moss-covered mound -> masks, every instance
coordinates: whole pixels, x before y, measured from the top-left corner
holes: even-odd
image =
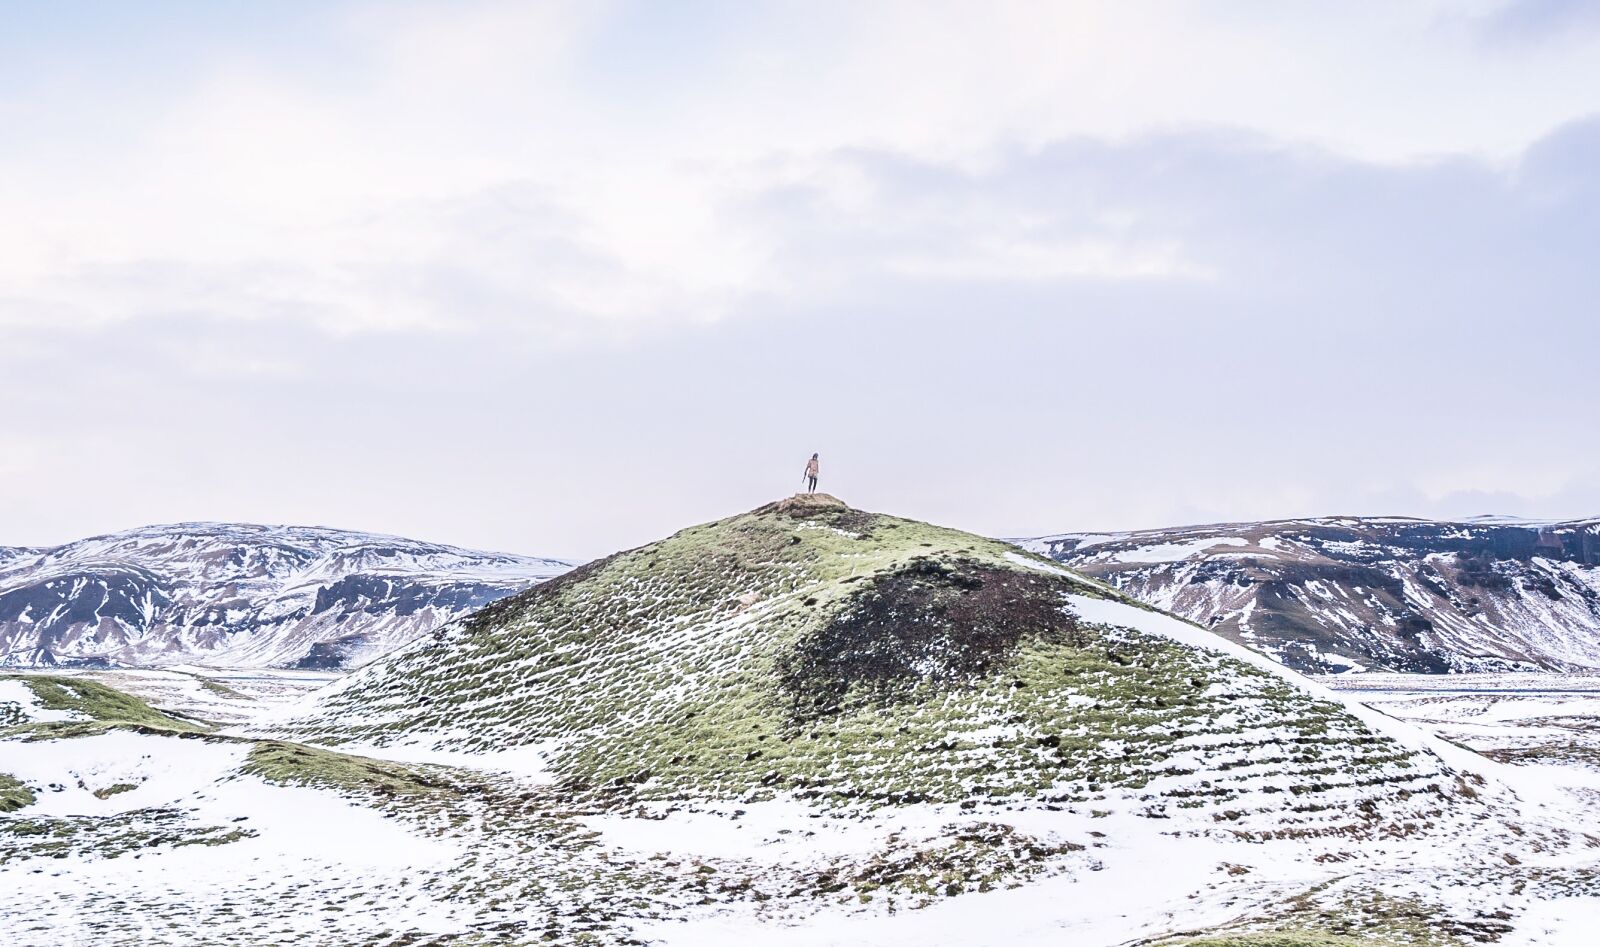
[[[35,794],[25,785],[12,776],[0,772],[0,813],[11,812],[25,807],[34,803],[36,799]]]
[[[38,735],[67,736],[99,732],[111,727],[130,726],[185,732],[192,732],[207,729],[195,722],[158,710],[139,698],[90,679],[55,675],[16,674],[0,676],[0,680],[9,679],[19,681],[32,692],[39,708],[55,712],[53,720],[44,723],[34,722],[20,713],[13,720],[0,719],[0,724],[23,724]]]
[[[373,794],[384,797],[422,795],[452,788],[448,782],[431,778],[419,767],[349,755],[282,741],[261,741],[253,745],[242,771],[276,784],[323,787],[358,794]]]
[[[569,788],[647,798],[757,798],[782,793],[832,804],[1022,800],[1062,803],[1135,795],[1153,815],[1194,808],[1241,831],[1318,832],[1424,824],[1453,783],[1435,759],[1409,751],[1288,679],[1219,653],[1120,625],[1087,622],[1073,604],[1118,594],[996,540],[857,509],[821,495],[786,500],[590,564],[457,622],[341,682],[289,733],[324,740],[387,740],[423,736],[458,749],[492,750],[535,743],[549,745],[551,767]],[[1130,626],[1151,614],[1125,603]]]

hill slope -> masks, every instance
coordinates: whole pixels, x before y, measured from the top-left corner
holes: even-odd
[[[548,747],[551,770],[575,787],[609,787],[635,798],[758,798],[783,793],[840,805],[1016,799],[1082,802],[1137,789],[1152,813],[1182,808],[1223,818],[1241,831],[1368,831],[1403,812],[1421,822],[1438,813],[1455,780],[1431,755],[1400,744],[1249,654],[1221,654],[1222,641],[1191,626],[1127,603],[1116,593],[997,541],[848,507],[826,496],[794,498],[587,565],[441,629],[335,685],[298,729],[305,736],[380,742],[425,738],[442,747],[479,751],[534,744]]]
[[[358,665],[437,625],[571,567],[555,560],[478,552],[393,537],[329,529],[228,524],[181,524],[150,527],[87,539],[51,549],[0,549],[0,665],[34,666],[95,660],[129,664],[213,663],[240,666],[340,667]]]
[[[1176,613],[1275,656],[1290,667],[1313,674],[1359,668],[1431,672],[1528,669],[1569,670],[1600,668],[1600,520],[1540,523],[1492,518],[1455,522],[1392,518],[1332,518],[1229,524],[1109,534],[1068,534],[1018,541],[1021,546],[1112,584],[1142,601]]]

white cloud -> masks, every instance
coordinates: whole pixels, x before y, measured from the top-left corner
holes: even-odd
[[[968,243],[957,245],[937,255],[915,255],[888,259],[887,264],[890,271],[913,278],[1010,281],[1054,280],[1075,278],[1119,280],[1146,279],[1215,279],[1217,274],[1203,265],[1186,259],[1181,247],[1174,243],[1142,247],[1101,239],[1080,239],[1065,241],[1042,241],[981,235]]]
[[[1228,125],[1382,162],[1452,151],[1506,158],[1558,123],[1597,106],[1600,60],[1593,38],[1535,50],[1486,49],[1470,28],[1498,9],[1438,2],[1205,6],[1182,3],[781,5],[723,13],[664,34],[647,6],[488,2],[371,4],[326,8],[297,25],[299,41],[252,44],[249,36],[225,36],[177,66],[183,81],[142,90],[135,74],[12,108],[14,147],[0,145],[0,321],[97,324],[167,312],[204,311],[234,319],[297,318],[333,331],[464,328],[476,318],[563,333],[720,318],[756,296],[809,285],[776,254],[789,238],[741,212],[751,198],[795,184],[795,167],[831,182],[832,199],[878,214],[886,202],[828,169],[835,156],[864,148],[980,174],[1011,151],[1078,136],[1112,141],[1171,126]],[[978,217],[967,241],[882,255],[883,264],[902,271],[988,279],[1215,279],[1216,265],[1171,232],[1119,233],[1097,225],[1066,233]],[[52,109],[80,131],[53,144],[41,132]],[[490,207],[508,194],[534,195],[532,205]],[[106,138],[92,128],[102,112],[118,131]],[[947,208],[941,226],[969,212]]]

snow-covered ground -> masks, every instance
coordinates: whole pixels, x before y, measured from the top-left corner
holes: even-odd
[[[1541,787],[1562,787],[1577,793],[1600,792],[1600,675],[1523,673],[1451,675],[1414,675],[1369,673],[1323,677],[1323,682],[1385,714],[1426,729],[1449,741],[1472,748],[1500,764],[1500,770],[1534,793]]]
[[[308,671],[250,668],[216,668],[193,665],[181,665],[167,668],[137,668],[83,671],[52,671],[53,676],[80,677],[96,681],[141,698],[155,707],[182,716],[228,726],[247,723],[291,705],[342,676],[339,672]]]
[[[1138,791],[1086,807],[913,805],[844,813],[790,798],[744,804],[649,804],[627,812],[559,812],[547,795],[540,746],[515,754],[438,753],[425,741],[342,750],[440,767],[481,788],[401,805],[318,787],[274,785],[242,771],[251,743],[116,731],[68,740],[0,743],[0,769],[39,789],[37,802],[10,817],[72,830],[63,850],[43,848],[33,837],[6,835],[0,857],[0,942],[32,945],[242,943],[334,944],[398,937],[497,943],[579,940],[677,945],[971,945],[1117,947],[1176,932],[1272,925],[1292,905],[1338,917],[1379,893],[1495,936],[1504,947],[1579,947],[1590,942],[1600,893],[1589,886],[1600,853],[1562,843],[1540,821],[1600,825],[1600,761],[1584,755],[1600,733],[1600,677],[1508,675],[1438,676],[1340,675],[1324,682],[1381,728],[1432,747],[1445,738],[1491,754],[1476,767],[1519,793],[1507,817],[1528,841],[1507,843],[1504,823],[1463,820],[1448,847],[1434,835],[1372,841],[1343,838],[1242,839],[1188,818],[1147,819]],[[240,735],[329,680],[328,675],[184,668],[91,675],[171,711],[227,723],[220,736]],[[956,839],[996,833],[1056,852],[1038,870],[951,897],[939,889],[939,865]],[[935,883],[929,894],[886,889],[875,899],[831,890],[829,879],[904,862],[926,864]],[[1123,605],[1084,598],[1074,603],[1092,621],[1114,621],[1215,646],[1194,627]],[[72,716],[45,711],[13,680],[0,682],[0,700],[31,705],[34,721]],[[1520,872],[1538,872],[1544,886],[1519,885]],[[752,893],[742,898],[716,886],[737,881]]]
[[[1080,842],[1084,849],[1065,857],[1051,876],[1029,884],[935,900],[918,910],[874,910],[868,905],[826,903],[786,916],[779,910],[717,911],[650,922],[641,929],[652,944],[731,947],[752,942],[797,947],[853,944],[1051,947],[1062,944],[1112,946],[1139,939],[1222,924],[1332,877],[1336,872],[1309,860],[1296,864],[1293,845],[1229,845],[1216,839],[1157,832],[1129,806],[1093,814],[1028,809],[975,812],[932,806],[910,807],[885,815],[835,821],[788,802],[752,805],[736,820],[696,812],[654,820],[592,819],[606,841],[623,851],[734,859],[772,866],[826,863],[847,856],[865,860],[891,843],[932,845],[968,824],[1005,825],[1032,839]],[[1248,878],[1228,874],[1228,867],[1256,873]]]
[[[87,738],[4,744],[3,767],[26,782],[47,787],[25,812],[31,824],[96,836],[90,846],[74,834],[61,851],[27,847],[25,837],[7,835],[0,873],[0,943],[36,946],[102,944],[266,943],[364,941],[377,931],[419,926],[439,932],[462,928],[438,897],[418,891],[419,876],[439,871],[460,854],[450,842],[385,816],[381,811],[317,789],[272,785],[238,772],[247,745],[115,732]]]

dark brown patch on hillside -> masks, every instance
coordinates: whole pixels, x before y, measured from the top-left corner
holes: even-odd
[[[794,722],[801,723],[861,705],[889,703],[906,698],[918,683],[971,683],[1003,665],[1025,636],[1083,646],[1085,635],[1064,608],[1062,579],[962,561],[949,564],[919,558],[901,570],[880,576],[852,596],[840,613],[824,628],[798,643],[778,664],[780,684]]]

